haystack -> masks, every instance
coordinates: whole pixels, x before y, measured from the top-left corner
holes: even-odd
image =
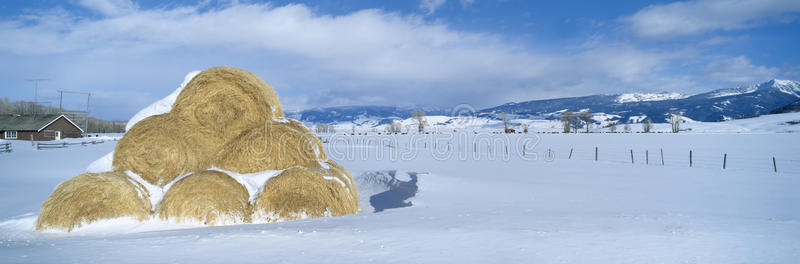
[[[178,96],[170,112],[178,118],[200,126],[204,133],[212,133],[222,138],[226,141],[236,137],[239,133],[256,125],[265,123],[273,118],[279,118],[284,116],[278,97],[272,88],[259,77],[247,71],[231,67],[216,67],[201,72],[190,81]]]
[[[330,179],[322,169],[312,169],[300,167],[294,167],[284,171],[276,177],[270,178],[253,202],[253,222],[272,222],[301,219],[312,217],[337,216],[356,213],[358,209],[357,202],[353,204],[351,195],[347,192],[347,188],[338,181]]]
[[[211,158],[216,151],[217,141],[209,140],[204,140],[192,134],[192,127],[186,124],[179,125],[169,114],[162,114],[148,117],[134,125],[117,144],[114,152],[113,167],[119,171],[129,170],[137,174],[149,183],[157,185],[164,186],[182,174],[202,170],[209,167]]]
[[[72,229],[97,220],[121,217],[132,217],[142,221],[149,217],[151,206],[148,193],[144,187],[137,183],[121,172],[106,172],[102,173],[85,173],[77,176],[60,184],[56,188],[42,205],[36,224],[36,229],[41,230],[53,228],[71,231]]]
[[[345,183],[349,195],[351,196],[352,200],[351,202],[357,207],[358,205],[358,194],[356,186],[353,178],[349,171],[342,166],[335,162],[331,160],[327,160],[323,162],[330,168],[326,170],[326,175],[331,175],[329,176],[335,177],[341,182]]]
[[[241,173],[252,173],[267,170],[281,170],[294,166],[319,167],[319,161],[327,158],[320,140],[299,122],[280,122],[272,121],[251,128],[229,142],[222,149],[218,154],[213,166],[226,170]]]
[[[157,212],[162,220],[174,219],[179,222],[196,221],[209,225],[224,224],[234,224],[250,222],[249,196],[246,188],[231,177],[223,172],[207,170],[192,174],[177,181],[167,192],[158,207]]]

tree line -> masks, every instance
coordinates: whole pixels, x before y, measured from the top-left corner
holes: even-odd
[[[586,133],[589,133],[593,118],[593,114],[587,111],[576,112],[564,111],[559,118],[562,123],[562,133],[577,133],[582,124]],[[671,124],[671,132],[676,133],[680,132],[680,124],[682,121],[681,115],[677,113],[670,113],[669,123]],[[647,133],[652,132],[653,122],[651,118],[647,117],[642,122],[642,132]],[[615,133],[617,132],[617,125],[619,124],[615,121],[607,124],[606,127],[608,127],[610,132]],[[630,124],[625,123],[622,130],[626,133],[630,133],[631,129]]]
[[[0,99],[0,115],[32,115],[37,114],[42,115],[57,114],[61,113],[61,109],[57,107],[48,106],[28,101],[12,101],[7,97]],[[88,133],[121,133],[125,132],[126,121],[108,121],[92,117],[90,116],[86,122],[80,122],[71,115],[64,113],[69,117]]]

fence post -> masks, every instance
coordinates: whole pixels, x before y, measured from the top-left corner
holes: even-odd
[[[37,142],[36,143],[36,150],[39,150],[40,148],[39,144],[41,143]]]
[[[662,166],[664,166],[664,159],[663,152],[663,148],[660,149],[661,156]]]
[[[773,163],[774,172],[777,173],[776,161],[775,157],[772,157]]]
[[[34,136],[32,133],[30,136],[32,146],[34,146],[35,145],[34,140]]]
[[[523,142],[523,156],[525,156],[526,152],[526,146]]]
[[[598,159],[598,148],[596,145],[595,150],[595,161],[599,160]]]
[[[632,149],[630,151],[631,163],[634,164],[634,159]]]
[[[692,150],[690,150],[689,153],[689,164],[691,168],[693,164],[692,159]]]
[[[573,151],[573,147],[572,149],[571,147],[570,152],[568,159],[572,159],[571,158]]]
[[[646,164],[650,165],[649,164],[649,150],[646,150]]]
[[[724,154],[723,165],[723,169],[726,169],[727,153]]]

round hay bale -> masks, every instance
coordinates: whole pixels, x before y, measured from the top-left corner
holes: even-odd
[[[249,129],[236,138],[227,143],[219,152],[213,166],[226,170],[241,173],[251,173],[269,170],[280,170],[295,166],[314,167],[320,167],[319,161],[326,159],[324,149],[320,140],[299,122],[280,122],[272,121]]]
[[[205,169],[209,167],[211,159],[216,151],[215,147],[216,141],[208,142],[189,133],[192,129],[185,124],[178,125],[179,122],[171,118],[169,114],[162,114],[148,117],[134,125],[118,142],[114,151],[113,167],[119,171],[132,171],[148,182],[162,187],[171,182],[180,175]]]
[[[353,178],[349,171],[342,166],[335,162],[331,160],[327,160],[323,162],[330,168],[326,170],[328,176],[329,175],[338,178],[341,182],[345,183],[349,195],[351,196],[353,205],[358,207],[358,192]]]
[[[171,186],[158,206],[157,212],[162,220],[174,219],[179,222],[190,221],[197,221],[208,225],[250,223],[250,216],[249,195],[245,187],[224,172],[206,170],[184,177]]]
[[[70,231],[74,228],[102,219],[107,219],[121,217],[132,217],[142,221],[148,218],[151,212],[151,204],[147,190],[122,172],[105,172],[101,173],[87,173],[81,174],[58,185],[42,205],[35,229],[40,230],[55,228]]]
[[[233,138],[243,131],[256,125],[265,123],[273,118],[279,118],[284,116],[280,102],[274,90],[259,77],[245,70],[231,67],[215,67],[201,72],[190,81],[178,96],[173,106],[171,113],[182,119],[203,128],[204,133],[212,133],[226,140]]]
[[[336,180],[332,180],[330,176],[325,176],[323,169],[312,169],[301,167],[294,167],[284,171],[276,177],[270,178],[253,202],[253,222],[274,222],[314,217],[337,216],[356,213],[358,209],[357,203],[352,204],[352,198],[343,184]]]

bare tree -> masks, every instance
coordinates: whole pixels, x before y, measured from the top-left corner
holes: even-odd
[[[574,114],[573,113],[569,111],[564,111],[566,112],[563,112],[559,118],[559,119],[562,123],[563,130],[561,131],[564,133],[570,133],[571,131],[572,122]]]
[[[623,128],[624,132],[626,133],[630,133],[631,131],[630,125],[627,123],[626,123]]]
[[[615,121],[610,123],[609,122],[608,126],[610,130],[611,133],[616,133],[617,126],[617,122]]]
[[[580,113],[580,117],[583,122],[586,129],[586,133],[589,133],[592,121],[593,116],[594,115],[587,111],[584,111]]]
[[[672,113],[670,117],[670,122],[673,134],[674,133],[678,133],[680,129],[680,124],[682,120],[682,118],[680,114],[676,113]]]
[[[523,124],[522,125],[522,129],[524,133],[528,133],[529,131],[529,124],[525,123]]]
[[[330,132],[329,129],[330,126],[327,124],[316,124],[315,127],[315,131],[318,133],[328,133]]]
[[[572,131],[573,133],[577,133],[579,132],[580,124],[580,114],[578,113],[573,113],[573,114],[571,117],[570,122],[572,126]]]
[[[646,118],[643,123],[643,132],[646,133],[650,133],[653,126],[652,121],[650,118]]]
[[[504,133],[513,133],[517,132],[513,129],[509,127],[509,123],[507,119],[507,116],[505,112],[502,113],[502,114],[504,125]]]
[[[393,121],[389,123],[388,123],[385,129],[387,133],[400,133],[402,129],[402,128],[401,124],[397,121]]]
[[[425,120],[424,118],[426,113],[424,111],[420,110],[416,110],[412,111],[412,118],[417,121],[418,127],[418,133],[422,134],[423,133],[425,132]]]

